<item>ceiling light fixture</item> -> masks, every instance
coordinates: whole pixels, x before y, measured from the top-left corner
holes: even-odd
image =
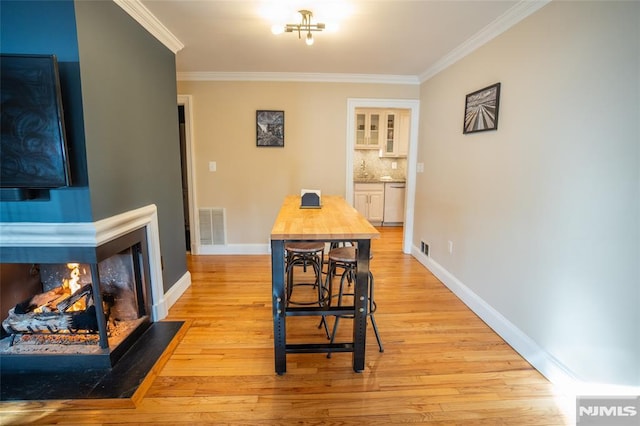
[[[300,40],[302,38],[302,34],[306,33],[305,41],[307,45],[313,45],[314,40],[312,32],[319,32],[325,30],[325,24],[323,23],[312,24],[311,19],[313,15],[311,11],[307,10],[299,10],[298,12],[301,16],[301,22],[298,24],[274,25],[272,28],[272,33],[277,35],[286,32],[297,32]]]

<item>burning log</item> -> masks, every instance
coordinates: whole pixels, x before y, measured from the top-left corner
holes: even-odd
[[[10,334],[41,333],[51,333],[56,334],[62,332],[78,333],[80,331],[94,333],[98,331],[98,324],[95,308],[92,304],[92,289],[91,284],[87,284],[79,290],[70,295],[64,295],[61,287],[35,296],[28,300],[20,303],[13,308],[9,310],[9,315],[2,323],[3,328]],[[85,298],[84,305],[89,307],[78,311],[70,310],[83,298]],[[38,304],[45,302],[44,306]]]
[[[15,307],[15,314],[25,314],[33,311],[40,307],[45,306],[49,306],[53,302],[61,298],[61,296],[66,296],[64,287],[57,287],[47,292],[36,295],[29,299],[19,303]]]
[[[72,318],[70,314],[55,312],[47,312],[37,313],[31,312],[23,314],[15,313],[15,308],[9,309],[9,316],[2,323],[3,328],[10,334],[33,333],[58,333],[64,330],[71,331]]]
[[[87,284],[67,298],[64,299],[57,303],[56,308],[58,311],[65,312],[75,305],[78,301],[84,297],[86,297],[84,306],[88,306],[89,302],[92,297],[92,289],[91,284]]]

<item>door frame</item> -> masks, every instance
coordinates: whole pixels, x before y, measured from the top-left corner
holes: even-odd
[[[195,149],[193,144],[192,103],[192,95],[177,95],[177,106],[184,106],[185,124],[185,148],[187,183],[189,219],[190,231],[191,253],[195,255],[199,254],[197,249],[200,247],[199,232],[199,224],[195,215],[197,203],[196,198],[196,187],[195,168],[193,161]]]
[[[409,109],[411,113],[409,148],[407,158],[407,166],[404,225],[403,230],[403,251],[406,255],[411,253],[414,217],[417,153],[420,100],[398,99],[347,98],[346,172],[346,199],[352,206],[354,197],[353,167],[355,143],[355,108],[380,108]]]

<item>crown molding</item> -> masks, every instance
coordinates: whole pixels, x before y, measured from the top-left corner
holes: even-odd
[[[184,48],[184,44],[167,29],[139,0],[112,0],[157,39],[175,54]]]
[[[502,15],[439,60],[423,73],[417,76],[408,75],[314,73],[283,73],[261,72],[181,72],[177,73],[177,81],[267,81],[357,83],[419,85],[474,51],[552,1],[553,0],[521,0]],[[112,0],[175,54],[184,48],[184,44],[176,37],[138,0]]]
[[[425,82],[440,72],[474,51],[491,40],[504,32],[522,20],[535,12],[544,6],[551,2],[551,0],[522,0],[508,10],[473,36],[464,42],[439,60],[432,66],[419,76],[420,83]]]
[[[177,81],[270,81],[293,82],[358,83],[362,83],[416,85],[420,83],[417,76],[409,75],[356,74],[322,73],[284,73],[262,72],[179,72],[177,75]]]

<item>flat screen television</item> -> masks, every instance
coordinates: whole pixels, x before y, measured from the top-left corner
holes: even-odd
[[[1,54],[0,59],[1,130],[0,151],[0,189],[51,189],[71,185],[67,152],[67,146],[60,83],[57,60],[55,55]]]

